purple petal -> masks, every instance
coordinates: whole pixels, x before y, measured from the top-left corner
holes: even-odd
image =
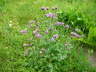
[[[52,10],[57,10],[58,8],[57,7],[53,7]]]
[[[54,34],[56,35],[52,35],[54,36],[52,37],[56,39],[60,37],[59,36],[58,34]]]
[[[48,34],[48,30],[46,30],[45,33]]]
[[[25,34],[29,31],[26,30],[21,30],[20,33]]]
[[[55,18],[56,18],[56,14],[52,13],[47,13],[49,14],[45,14],[46,17]]]
[[[55,41],[55,39],[53,37],[49,40],[54,41]]]
[[[56,22],[55,26],[56,25],[64,25],[64,23],[62,22]]]
[[[80,38],[82,36],[74,32],[71,32],[71,36],[73,37]]]
[[[50,8],[46,7],[41,7],[41,10],[48,10]]]
[[[34,37],[41,38],[42,36],[42,35],[38,33],[34,35],[36,36]]]

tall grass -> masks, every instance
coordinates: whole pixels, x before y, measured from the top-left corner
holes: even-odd
[[[53,25],[56,21],[57,23],[57,19],[51,19],[44,17],[45,14],[51,12],[56,13],[60,13],[64,12],[66,16],[68,12],[68,14],[71,18],[73,16],[76,11],[76,13],[80,12],[81,13],[89,19],[87,20],[85,20],[86,18],[84,17],[84,23],[88,22],[87,23],[91,24],[95,24],[96,22],[96,18],[95,20],[96,15],[95,14],[96,10],[95,6],[96,6],[95,0],[52,0],[0,0],[0,72],[72,72],[95,72],[95,70],[89,63],[82,50],[82,48],[79,44],[79,41],[75,41],[70,37],[69,32],[72,30],[67,30],[60,26],[61,27],[56,27]],[[32,34],[36,27],[36,25],[31,28],[28,27],[28,24],[30,20],[35,20],[37,25],[38,24],[39,24],[40,32],[43,36],[43,38],[39,39],[35,38],[33,34]],[[59,34],[60,38],[55,41],[56,42],[52,41],[51,43],[50,38],[55,34]],[[43,6],[47,6],[50,7],[50,10],[46,11],[42,11],[39,9]],[[49,32],[49,34],[48,35],[44,33],[45,30],[50,27],[53,29],[53,30]],[[25,35],[20,34],[20,30],[24,30],[24,29],[28,30],[28,33]],[[23,43],[32,43],[32,47],[23,47]],[[59,8],[57,11],[52,11],[51,8],[55,6]],[[25,54],[26,50],[28,51],[26,57]],[[45,52],[40,54],[41,50]],[[95,30],[94,28],[93,32]],[[31,40],[28,39],[31,38]],[[68,46],[65,45],[67,44]]]

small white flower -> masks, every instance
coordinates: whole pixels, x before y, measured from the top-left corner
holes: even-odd
[[[12,27],[12,24],[9,24],[9,27]]]

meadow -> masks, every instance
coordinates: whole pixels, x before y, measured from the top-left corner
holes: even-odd
[[[96,0],[0,0],[0,72],[96,72],[96,45]]]

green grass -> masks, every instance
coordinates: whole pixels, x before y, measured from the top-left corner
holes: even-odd
[[[0,72],[96,72],[95,67],[92,67],[86,56],[84,55],[83,51],[83,47],[81,46],[81,42],[72,38],[71,39],[70,32],[73,31],[69,29],[67,30],[63,28],[65,27],[59,26],[54,26],[53,24],[59,20],[57,19],[53,19],[45,17],[44,15],[49,12],[56,13],[64,12],[65,14],[69,13],[70,18],[73,13],[74,15],[74,12],[79,12],[88,18],[84,18],[84,21],[92,25],[96,23],[96,16],[95,14],[96,10],[95,6],[96,6],[95,0],[72,0],[74,1],[68,0],[41,0],[0,0]],[[60,9],[53,11],[54,10],[43,11],[39,9],[43,6],[46,6],[50,8],[51,8],[55,6],[59,8]],[[39,26],[40,34],[42,34],[42,38],[39,39],[34,36],[33,31],[38,28]],[[55,40],[57,41],[50,41],[50,39],[54,34],[58,34],[59,36],[60,37]],[[33,24],[32,25],[31,29],[28,25],[30,24],[28,24],[30,20],[34,20],[37,22]],[[25,43],[30,43],[33,45],[28,47],[23,47],[24,42]],[[28,30],[28,33],[23,35],[23,34],[20,33],[20,30]],[[49,28],[53,28],[52,29],[48,34],[45,34],[45,30]],[[31,39],[31,40],[28,39],[32,38]],[[67,43],[67,47],[66,45]]]

